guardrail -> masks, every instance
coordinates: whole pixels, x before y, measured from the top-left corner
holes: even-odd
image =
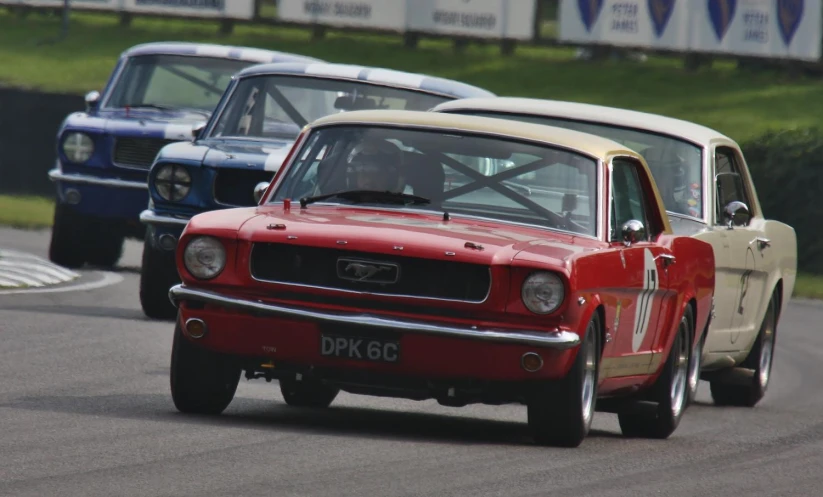
[[[470,42],[499,43],[504,54],[510,54],[518,44],[589,47],[594,55],[615,50],[630,50],[683,55],[689,60],[718,56],[746,59],[778,60],[795,64],[819,64],[821,60],[821,21],[823,17],[823,0],[761,0],[756,3],[737,0],[385,0],[68,0],[69,9],[113,13],[120,16],[122,24],[127,25],[134,16],[160,16],[219,20],[221,33],[229,33],[235,23],[256,23],[310,28],[318,38],[330,29],[363,32],[392,33],[404,37],[406,46],[414,47],[421,38],[451,38],[458,47]],[[0,0],[0,5],[15,9],[41,9],[64,10],[65,0]]]

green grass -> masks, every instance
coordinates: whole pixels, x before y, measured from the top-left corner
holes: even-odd
[[[16,196],[0,195],[0,225],[26,229],[46,228],[52,225],[54,206],[53,200],[41,197],[33,196]]]
[[[68,39],[51,45],[41,43],[58,36],[61,18],[34,13],[23,19],[3,11],[0,15],[0,83],[59,92],[83,93],[89,90],[102,88],[120,52],[137,43],[161,40],[206,41],[268,48],[310,55],[330,61],[379,66],[443,76],[483,86],[498,94],[574,100],[650,111],[687,119],[713,127],[743,142],[768,129],[816,124],[823,109],[823,85],[811,78],[794,78],[774,72],[757,72],[737,69],[732,62],[715,61],[713,67],[687,74],[679,58],[656,56],[646,62],[614,61],[589,62],[574,60],[573,48],[519,47],[513,57],[502,57],[496,45],[470,46],[462,53],[455,52],[448,40],[422,40],[417,50],[403,48],[400,36],[353,34],[330,32],[324,40],[312,41],[309,30],[266,25],[238,25],[231,36],[219,36],[217,22],[156,18],[135,18],[130,27],[120,27],[116,16],[74,12]]]

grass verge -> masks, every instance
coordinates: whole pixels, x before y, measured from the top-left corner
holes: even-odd
[[[33,13],[24,19],[3,11],[0,15],[0,80],[5,84],[59,92],[79,93],[102,88],[120,52],[138,43],[163,40],[200,41],[259,47],[309,55],[333,62],[354,63],[432,74],[464,81],[484,87],[499,94],[573,100],[650,111],[690,120],[713,127],[740,141],[751,138],[768,129],[783,128],[817,123],[823,110],[823,86],[815,79],[739,69],[730,61],[715,61],[712,67],[690,73],[684,72],[680,58],[653,56],[647,62],[617,61],[588,62],[575,60],[573,48],[519,47],[514,56],[502,57],[496,45],[481,46],[473,45],[458,54],[448,40],[422,40],[417,49],[405,49],[399,36],[352,34],[331,30],[325,39],[313,41],[309,30],[267,25],[237,25],[232,35],[219,36],[216,22],[159,18],[135,18],[130,27],[120,27],[117,16],[76,12],[72,15],[69,38],[57,43],[42,43],[56,37],[60,31],[60,17]]]
[[[34,229],[51,227],[53,218],[54,206],[53,200],[48,198],[33,196],[22,196],[0,195],[0,225],[24,229]]]

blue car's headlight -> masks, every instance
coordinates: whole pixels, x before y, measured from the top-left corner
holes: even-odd
[[[171,164],[166,164],[159,167],[154,180],[156,190],[160,197],[167,201],[179,201],[186,197],[189,193],[191,189],[192,178],[186,167],[181,165]]]
[[[90,136],[84,133],[78,132],[73,132],[66,134],[62,142],[62,151],[70,161],[81,164],[86,162],[92,155],[94,151],[94,143]]]

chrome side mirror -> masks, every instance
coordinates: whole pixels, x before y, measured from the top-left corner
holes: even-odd
[[[646,238],[646,231],[642,222],[637,220],[630,220],[622,225],[621,234],[623,242],[627,247]]]
[[[100,93],[97,91],[90,91],[84,96],[84,100],[86,105],[86,110],[87,112],[96,108],[99,102],[100,97]]]
[[[201,131],[205,128],[206,124],[207,123],[204,122],[193,125],[192,130],[192,141],[196,141]]]
[[[259,204],[262,197],[265,193],[270,183],[268,182],[260,182],[255,186],[254,190],[254,194],[255,202]]]
[[[725,206],[723,214],[724,219],[728,228],[731,229],[735,226],[745,225],[749,222],[750,213],[747,205],[740,201],[732,201]]]

